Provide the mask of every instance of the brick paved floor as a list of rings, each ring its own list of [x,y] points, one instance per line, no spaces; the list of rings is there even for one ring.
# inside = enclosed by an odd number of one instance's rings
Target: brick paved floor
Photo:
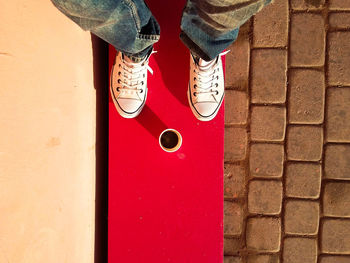
[[[231,51],[227,56],[226,79],[225,132],[225,173],[224,177],[225,213],[224,230],[225,234],[224,253],[224,263],[350,263],[350,0],[275,0],[274,4],[270,5],[243,26],[238,39],[231,47]]]

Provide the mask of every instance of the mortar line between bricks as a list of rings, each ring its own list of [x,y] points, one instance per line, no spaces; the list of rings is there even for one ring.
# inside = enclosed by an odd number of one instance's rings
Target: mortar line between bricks
[[[350,221],[350,217],[338,216],[327,216],[323,215],[322,218],[322,219],[327,220],[334,219],[332,220],[346,221]]]
[[[310,14],[322,14],[322,13],[324,10],[324,8],[320,8],[318,9],[299,9],[301,10],[295,9],[294,10],[292,9],[290,10],[290,14],[305,14],[303,13]]]
[[[349,142],[347,141],[326,141],[325,139],[324,145],[342,145],[346,146],[350,145],[350,140]]]
[[[350,28],[332,28],[327,31],[329,32],[349,32],[350,30]]]
[[[280,252],[270,251],[265,251],[257,250],[249,249],[248,251],[247,249],[247,254],[250,255],[260,255],[258,256],[267,255],[277,255],[278,257],[279,253]]]
[[[350,259],[350,254],[346,254],[334,253],[322,253],[321,252],[320,257],[327,256],[336,256],[345,257]]]
[[[264,107],[268,106],[278,108],[283,108],[285,107],[285,103],[256,103],[252,102],[251,105],[251,106],[256,107]]]
[[[350,13],[350,10],[339,9],[335,8],[329,9],[328,7],[328,12],[331,13]]]
[[[237,160],[235,161],[224,161],[224,164],[239,165],[241,166],[242,164],[242,166],[246,164],[246,160]]]
[[[341,88],[350,88],[350,86],[344,85],[339,85],[333,86],[335,85],[330,85],[326,87],[330,89]]]
[[[288,238],[302,238],[314,240],[316,237],[317,239],[318,234],[317,233],[315,234],[285,234],[285,237]]]
[[[244,204],[245,200],[244,197],[233,197],[225,196],[224,199],[224,201],[228,201],[234,203],[240,204]]]
[[[324,125],[324,123],[316,124],[311,124],[313,123],[308,124],[304,124],[290,123],[288,120],[288,125],[295,127],[297,126],[300,127],[321,127],[321,129]]]
[[[288,70],[313,70],[323,72],[324,70],[324,65],[320,66],[304,65],[306,66],[290,66],[289,65]]]
[[[252,141],[252,144],[258,145],[258,144],[262,145],[263,144],[269,144],[282,145],[284,144],[283,141]]]
[[[288,28],[287,59],[287,63],[286,86],[285,106],[286,114],[286,120],[285,131],[284,150],[283,170],[282,175],[282,196],[281,219],[281,224],[280,247],[280,259],[281,263],[285,262],[284,261],[283,254],[284,250],[285,228],[284,220],[285,218],[285,207],[286,199],[285,201],[286,189],[286,173],[288,156],[287,155],[288,130],[289,124],[289,109],[290,87],[289,75],[290,63],[290,54],[291,32],[291,17],[292,15],[291,0],[288,0]]]
[[[225,90],[230,90],[239,91],[246,92],[246,89],[241,87],[242,86],[237,86],[227,85],[229,86],[225,86]]]
[[[260,255],[277,255],[280,253],[278,252],[267,251],[251,250],[247,250],[248,254],[250,253]]]
[[[328,61],[328,48],[329,50],[328,44],[329,22],[329,1],[327,0],[325,2],[324,10],[326,11],[326,15],[324,19],[325,29],[325,42],[324,71],[325,92],[324,93],[325,98],[324,99],[324,109],[323,115],[324,113],[323,135],[323,142],[321,162],[321,183],[319,199],[319,222],[318,229],[317,248],[318,246],[317,253],[318,257],[316,262],[321,263],[321,257],[320,257],[322,250],[322,240],[323,212],[324,214],[323,207],[323,197],[325,182],[324,184],[325,156],[325,145],[327,134],[327,104],[328,106],[327,99],[328,89],[326,88],[328,84],[328,72],[329,68]]]
[[[239,234],[224,234],[224,238],[235,239],[239,239],[241,235]]]
[[[251,47],[251,51],[260,50],[287,50],[287,47],[283,46],[279,47]]]
[[[251,88],[252,66],[252,56],[253,38],[254,18],[250,18],[249,37],[249,56],[248,75],[247,96],[248,102],[247,125],[247,150],[245,170],[245,197],[244,214],[244,218],[242,230],[242,246],[243,252],[241,256],[243,263],[247,263],[248,259],[247,234],[247,225],[249,212],[248,209],[249,179],[250,175],[250,160],[251,138],[250,128],[251,122],[251,92],[252,86]]]
[[[228,128],[247,128],[247,124],[225,124],[225,126],[223,127]]]
[[[322,159],[314,161],[308,160],[287,160],[287,163],[290,164],[315,164],[320,165],[322,163]]]
[[[275,215],[260,214],[256,214],[250,213],[247,215],[247,219],[256,218],[270,218],[279,219],[280,217],[280,213]],[[277,253],[276,251],[275,253]]]
[[[333,10],[328,10],[328,14],[332,14],[335,13],[340,14],[338,13],[345,14],[350,14],[350,10],[337,10],[331,9]]]
[[[261,175],[261,177],[250,175],[249,176],[249,184],[252,181],[262,181],[267,182],[265,181],[270,182],[279,182],[283,183],[282,178],[283,177],[262,177]]]
[[[326,183],[331,182],[346,183],[350,183],[350,180],[346,180],[345,178],[338,178],[340,179],[332,178],[325,178],[322,180]]]
[[[318,198],[307,197],[307,198],[302,197],[286,196],[285,198],[286,202],[295,200],[296,201],[315,202],[319,202],[320,200],[319,196]]]
[[[284,143],[284,141],[277,141],[261,140],[251,140],[251,143],[254,144],[272,144],[283,145]]]

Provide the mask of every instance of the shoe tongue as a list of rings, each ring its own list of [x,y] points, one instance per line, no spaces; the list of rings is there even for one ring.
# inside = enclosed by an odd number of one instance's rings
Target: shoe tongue
[[[215,61],[215,59],[210,61],[206,61],[202,59],[199,59],[198,64],[201,69],[207,69],[214,65]]]
[[[135,62],[130,58],[127,56],[123,54],[123,58],[127,65],[132,68],[139,66],[143,63],[143,60],[139,62]]]

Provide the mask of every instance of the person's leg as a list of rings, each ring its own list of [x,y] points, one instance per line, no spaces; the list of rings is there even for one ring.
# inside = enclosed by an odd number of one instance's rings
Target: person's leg
[[[51,0],[56,7],[68,17],[80,26],[84,30],[90,31],[115,47],[119,51],[136,61],[138,61],[147,55],[152,48],[153,44],[159,40],[160,30],[159,25],[147,6],[143,0]]]
[[[189,49],[191,53],[190,72],[190,77],[188,91],[188,97],[190,108],[197,119],[204,121],[212,120],[217,114],[223,101],[224,95],[224,77],[221,56],[225,53],[220,53],[227,48],[230,44],[236,40],[239,31],[239,27],[272,0],[188,0],[182,16],[180,37],[183,42]]]
[[[141,111],[145,105],[147,94],[147,78],[148,62],[153,49],[153,44],[159,40],[160,29],[158,24],[143,0],[52,0],[55,6],[68,17],[76,23],[83,29],[91,32],[113,45],[117,51],[116,58],[111,72],[110,85],[111,96],[117,111],[122,117],[129,118],[136,117]]]
[[[191,51],[194,54],[205,60],[209,61],[215,58],[237,38],[240,26],[245,23],[248,19],[262,9],[265,5],[269,4],[272,0],[188,0],[182,16],[180,37],[183,42]]]

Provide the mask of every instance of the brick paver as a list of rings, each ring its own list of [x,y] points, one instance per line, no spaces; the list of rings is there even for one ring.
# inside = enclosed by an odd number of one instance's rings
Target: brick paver
[[[281,210],[282,202],[282,183],[277,181],[254,180],[251,181],[249,186],[248,203],[248,209],[250,213],[263,214],[268,215],[272,215],[279,214]]]
[[[292,9],[297,10],[317,10],[321,9],[324,5],[325,4],[325,0],[310,0],[306,1],[302,0],[291,0],[291,3]]]
[[[255,143],[251,145],[250,152],[250,174],[254,176],[267,178],[270,177],[281,177],[283,172],[284,150],[283,145],[264,143]]]
[[[350,254],[350,220],[328,219],[323,222],[321,240],[322,240],[321,245],[322,252],[329,253]]]
[[[325,183],[325,187],[323,199],[323,205],[324,215],[328,216],[345,217],[350,217],[350,183],[336,182],[330,182],[326,184]]]
[[[275,254],[276,255],[249,255],[247,259],[247,263],[279,263],[279,256]]]
[[[291,238],[286,238],[284,241],[283,262],[286,263],[316,263],[317,261],[317,243],[316,239],[309,238],[289,237]]]
[[[250,249],[260,251],[266,251],[275,252],[279,251],[280,245],[281,228],[281,224],[280,219],[272,218],[250,218],[247,222],[247,248]]]
[[[329,0],[329,5],[330,9],[339,10],[350,10],[350,2],[347,0]]]
[[[349,88],[335,88],[329,90],[328,99],[327,119],[328,123],[327,128],[327,141],[332,142],[350,142],[350,90]]]
[[[240,124],[243,125],[247,123],[248,113],[248,109],[249,103],[247,95],[245,92],[233,90],[227,90],[225,93],[225,124],[232,125]]]
[[[322,155],[323,139],[323,131],[321,127],[313,126],[289,126],[287,146],[287,156],[289,160],[310,161],[316,161],[320,160]]]
[[[240,198],[244,197],[245,191],[245,171],[244,167],[238,165],[226,164],[225,163],[224,170],[224,197],[231,198]]]
[[[254,21],[254,27],[253,31],[254,35],[253,42],[254,47],[286,47],[288,40],[288,21],[289,17],[288,6],[288,1],[284,0],[275,0],[274,3],[264,9],[255,16]],[[274,23],[269,22],[272,20]]]
[[[286,189],[285,195],[289,197],[306,198],[318,198],[320,194],[321,184],[321,165],[317,164],[303,163],[291,163],[287,165],[286,174],[286,179],[285,183]]]
[[[309,69],[304,69],[302,70],[291,70],[290,75],[290,87],[289,110],[289,122],[297,124],[320,124],[323,122],[324,114],[325,88],[325,84],[324,73],[320,71]]]
[[[229,48],[233,51],[226,56],[226,119],[224,196],[225,200],[225,222],[224,263],[350,263],[350,39],[350,0],[276,0],[242,27],[238,40]]]
[[[241,205],[233,202],[225,201],[224,204],[224,234],[229,235],[240,235],[242,231],[243,217],[243,211]]]
[[[226,55],[226,73],[225,84],[226,88],[234,88],[242,90],[248,90],[249,76],[250,54],[249,29],[249,23],[246,23],[240,30],[238,38],[233,45],[232,45],[227,49],[231,51]]]
[[[241,263],[242,261],[243,260],[239,257],[225,257],[224,262],[225,263]]]
[[[251,139],[255,141],[283,141],[285,136],[285,131],[286,119],[285,121],[286,112],[285,108],[270,106],[253,106],[251,114]]]
[[[225,161],[237,161],[245,159],[246,155],[248,141],[247,140],[247,133],[246,129],[242,128],[226,128],[225,131],[225,145],[224,143],[225,151],[224,153],[225,157]]]
[[[322,256],[320,262],[321,263],[349,263],[350,261],[350,257],[342,256]]]
[[[261,50],[257,49],[252,52],[252,77],[251,81],[252,95],[252,103],[284,103],[286,98],[286,94],[287,66],[287,51],[283,50],[278,50],[274,49],[270,50],[262,49]]]
[[[329,34],[328,43],[329,47],[328,70],[329,84],[334,86],[339,85],[350,85],[350,52],[343,52],[350,49],[350,32],[334,32]]]
[[[239,251],[241,251],[243,247],[243,246],[238,238],[226,238],[225,236],[224,241],[224,255],[227,256],[238,255]]]
[[[329,23],[331,28],[334,29],[350,29],[350,13],[331,13],[329,16]]]
[[[350,144],[348,145],[328,145],[325,149],[325,177],[328,178],[337,179],[350,180]]]
[[[324,21],[322,15],[317,14],[305,13],[299,14],[293,14],[291,18],[290,53],[290,62],[292,66],[320,66],[324,65],[325,51],[325,36]]]
[[[312,235],[317,234],[318,230],[319,222],[319,203],[314,201],[288,200],[285,205],[285,215],[284,219],[285,231],[287,234],[306,235]]]

